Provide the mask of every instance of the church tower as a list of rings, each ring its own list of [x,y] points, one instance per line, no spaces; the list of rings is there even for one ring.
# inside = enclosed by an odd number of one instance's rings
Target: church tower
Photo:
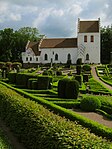
[[[81,58],[83,63],[100,63],[100,19],[96,20],[82,21],[79,19],[78,20],[78,47],[77,58]]]

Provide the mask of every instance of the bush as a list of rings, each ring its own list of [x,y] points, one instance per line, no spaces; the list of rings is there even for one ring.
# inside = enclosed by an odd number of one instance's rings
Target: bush
[[[48,70],[44,70],[42,74],[43,75],[49,75],[49,74]]]
[[[78,81],[80,85],[82,85],[82,81],[83,79],[81,75],[76,75],[75,77],[75,81],[76,79]]]
[[[85,71],[90,71],[91,69],[90,65],[86,64],[84,65],[83,65],[82,69]]]
[[[57,69],[56,74],[57,76],[61,76],[62,75],[62,71],[58,70]]]
[[[73,122],[59,116],[51,112],[47,109],[46,110],[43,106],[21,96],[15,92],[8,88],[0,84],[0,115],[2,119],[6,122],[13,132],[25,146],[28,149],[58,149],[79,148],[99,148],[103,149],[110,148],[110,142],[90,133],[89,131],[76,123]],[[56,107],[60,108],[59,106]]]
[[[77,75],[80,75],[81,73],[81,65],[77,65],[76,67],[76,71]]]
[[[51,88],[52,78],[53,77],[47,76],[39,76],[38,79],[38,88],[39,90],[50,89]]]
[[[5,62],[0,62],[0,68],[1,70],[4,65],[5,67]]]
[[[18,69],[18,65],[20,69],[22,66],[23,65],[19,62],[13,62],[12,65],[12,69],[15,69],[13,68]]]
[[[37,82],[37,79],[35,78],[30,78],[28,81],[28,89],[32,89],[32,82],[35,81]]]
[[[28,80],[31,78],[37,78],[37,74],[25,73],[17,73],[16,78],[16,85],[21,86],[25,87],[23,88],[28,88]]]
[[[9,82],[15,84],[16,82],[16,77],[17,73],[13,72],[11,72],[7,74],[9,75],[8,76]]]
[[[83,77],[83,82],[88,82],[89,80],[89,79],[88,75],[84,74]]]
[[[32,80],[32,84],[31,85],[33,90],[39,89],[38,88],[38,81],[34,80],[36,81]]]
[[[69,80],[66,85],[65,93],[65,97],[69,99],[75,99],[73,98],[77,99],[79,92],[79,85],[78,81],[74,80]]]
[[[59,80],[58,85],[58,96],[61,98],[65,98],[66,96],[65,95],[67,82],[70,80],[68,78],[64,78],[64,79]]]
[[[80,105],[81,109],[85,111],[95,111],[95,110],[100,108],[101,107],[101,103],[99,99],[97,97],[89,96],[84,98],[83,98]]]
[[[82,59],[81,58],[77,59],[76,65],[77,64],[78,65],[82,65]]]

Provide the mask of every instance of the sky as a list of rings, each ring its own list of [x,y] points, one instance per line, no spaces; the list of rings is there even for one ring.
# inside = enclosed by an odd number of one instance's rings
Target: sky
[[[0,30],[2,30],[6,28],[12,28],[15,30],[17,30],[23,27],[36,27],[39,31],[40,34],[44,34],[45,35],[49,38],[54,37],[60,37],[58,38],[65,37],[76,37],[77,33],[77,22],[79,17],[82,20],[97,20],[99,17],[101,21],[101,26],[105,26],[110,25],[112,24],[112,0],[0,0]]]

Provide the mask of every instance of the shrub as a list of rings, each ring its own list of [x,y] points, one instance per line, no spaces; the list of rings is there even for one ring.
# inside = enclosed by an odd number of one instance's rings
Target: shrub
[[[57,76],[61,76],[62,75],[62,71],[58,70],[57,69],[56,74]]]
[[[0,68],[1,70],[4,65],[5,67],[5,62],[0,62]]]
[[[12,65],[12,69],[15,69],[13,68],[18,69],[17,67],[19,66],[20,69],[22,66],[23,65],[19,62],[13,62]]]
[[[76,67],[76,71],[77,75],[80,75],[81,73],[81,65],[77,65]]]
[[[17,73],[13,72],[11,72],[7,74],[9,75],[8,76],[9,82],[15,84],[16,82],[16,77]]]
[[[17,73],[16,78],[16,85],[23,86],[24,88],[28,88],[28,80],[31,78],[37,78],[37,75],[36,74],[26,73]]]
[[[84,65],[83,65],[82,69],[85,71],[90,71],[91,69],[90,65],[86,64]]]
[[[66,85],[69,80],[68,78],[64,78],[64,79],[59,80],[58,85],[58,96],[61,98],[65,98]]]
[[[101,138],[102,137],[97,137],[96,135],[92,134],[86,129],[76,123],[73,122],[59,116],[51,112],[47,109],[46,109],[41,105],[40,105],[21,96],[15,92],[0,84],[0,115],[11,129],[13,132],[25,146],[28,149],[54,149],[83,148],[100,148],[104,149],[108,148],[109,149],[111,146],[110,142]]]
[[[82,59],[81,58],[77,59],[76,65],[77,64],[78,65],[82,65]]]
[[[49,74],[48,70],[44,70],[42,74],[43,75],[49,75]]]
[[[79,92],[79,85],[78,81],[74,80],[69,80],[66,85],[65,93],[65,97],[69,99],[75,99],[73,98],[77,99]]]
[[[68,59],[66,64],[66,68],[70,68],[71,63],[72,63],[70,59]]]
[[[53,77],[47,76],[39,76],[38,79],[38,89],[42,90],[46,89],[50,89],[51,88],[52,78]]]
[[[88,75],[84,74],[83,77],[83,82],[88,82],[89,80],[89,79]]]
[[[97,97],[89,96],[84,98],[83,98],[80,105],[81,109],[85,111],[95,111],[95,110],[100,108],[101,107],[101,103],[99,99]]]
[[[37,79],[35,78],[30,78],[28,81],[28,89],[32,89],[32,82],[35,81],[37,82]]]
[[[76,75],[75,77],[75,81],[76,79],[78,81],[80,85],[82,85],[82,81],[83,79],[81,75]]]
[[[31,86],[33,90],[39,89],[38,88],[38,81],[34,80],[32,80],[32,82]]]

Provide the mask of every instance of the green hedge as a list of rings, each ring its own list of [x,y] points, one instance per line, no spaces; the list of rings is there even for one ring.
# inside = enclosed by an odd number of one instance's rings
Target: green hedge
[[[66,119],[56,115],[51,112],[40,105],[23,97],[17,93],[0,84],[0,89],[1,87],[0,94],[0,115],[2,118],[7,124],[19,139],[25,145],[27,149],[38,149],[36,148],[43,149],[59,149],[78,148],[76,149],[83,148],[99,148],[106,149],[111,147],[110,142],[105,140],[100,137],[95,136],[95,135],[90,133],[87,129],[85,129],[76,123],[76,125],[74,122],[68,121]]]
[[[38,89],[41,90],[50,89],[51,87],[52,81],[52,77],[50,76],[39,76],[38,79]]]
[[[31,78],[37,78],[37,75],[36,74],[28,73],[18,73],[16,76],[16,85],[21,86],[25,87],[23,88],[28,88],[28,80]]]
[[[10,88],[14,90],[15,90],[22,95],[24,95],[24,97],[30,98],[30,99],[39,103],[43,105],[52,111],[61,115],[62,116],[66,117],[66,118],[71,120],[74,121],[78,121],[78,123],[79,123],[85,127],[89,128],[91,131],[92,132],[98,135],[98,136],[102,136],[111,140],[112,140],[112,129],[105,126],[89,119],[74,112],[75,111],[68,110],[59,106],[56,105],[52,103],[45,100],[42,100],[44,99],[40,97],[36,97],[31,94],[25,92],[19,89],[17,89],[8,85],[5,83],[1,82],[1,83]]]
[[[8,77],[7,75],[8,78],[10,83],[15,84],[16,82],[16,77],[17,73],[13,72],[8,73]]]

